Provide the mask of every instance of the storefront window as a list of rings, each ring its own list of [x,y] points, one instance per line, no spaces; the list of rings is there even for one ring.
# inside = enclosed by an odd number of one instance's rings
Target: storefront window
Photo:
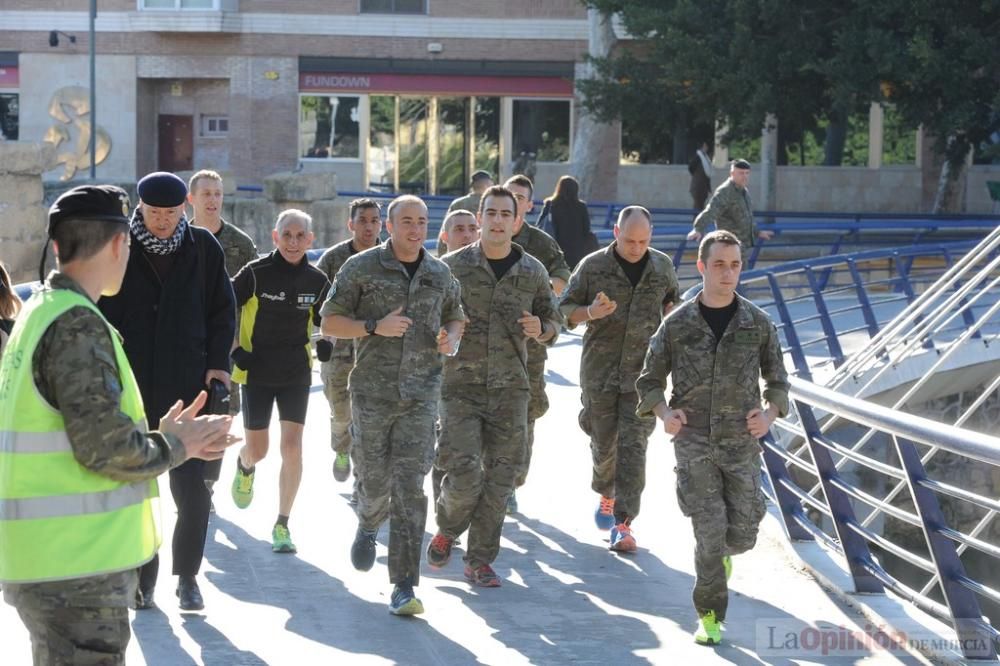
[[[571,108],[569,100],[513,100],[513,152],[515,156],[525,152],[529,154],[534,153],[537,162],[564,162],[570,159],[570,140]]]
[[[396,147],[395,132],[396,98],[392,96],[381,96],[371,95],[369,99],[370,118],[369,127],[368,174],[369,188],[392,193],[395,189]]]
[[[0,93],[0,140],[9,140],[13,141],[18,140],[19,116],[19,97],[17,93]]]
[[[299,155],[303,158],[349,158],[356,159],[360,157],[359,116],[359,96],[327,96],[303,95],[300,99],[299,144]]]

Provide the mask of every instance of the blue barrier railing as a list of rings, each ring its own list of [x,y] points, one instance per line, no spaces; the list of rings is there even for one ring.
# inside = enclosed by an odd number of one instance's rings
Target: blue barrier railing
[[[1000,472],[1000,438],[962,427],[978,414],[989,419],[988,399],[1000,390],[1000,376],[984,367],[963,374],[985,383],[961,402],[953,425],[927,420],[907,411],[909,399],[925,389],[934,374],[964,352],[972,367],[1000,361],[994,350],[1000,333],[1000,231],[995,229],[981,242],[869,251],[781,264],[742,275],[744,288],[760,283],[773,299],[756,301],[773,312],[799,376],[791,379],[792,415],[777,422],[762,443],[767,493],[779,509],[786,534],[791,540],[816,540],[843,558],[857,594],[890,591],[924,611],[950,623],[966,660],[995,660],[1000,634],[990,622],[1000,621],[1000,595],[994,573],[1000,553],[995,530],[989,531],[1000,506],[991,487],[975,486],[959,470],[976,469],[987,477]],[[899,371],[902,395],[892,392],[891,405],[879,405],[808,381],[811,371],[825,362],[839,365],[846,357],[850,360],[826,379],[838,387],[868,387],[886,371]],[[899,366],[913,359],[921,369],[917,378]],[[941,451],[953,456],[940,467],[934,457]],[[860,351],[852,355],[845,347],[852,339]],[[953,377],[941,390],[972,390],[955,388]],[[853,313],[847,321],[837,318],[837,311]],[[808,354],[810,344],[820,347],[819,353]],[[897,383],[888,383],[882,389],[897,389]],[[817,283],[826,274],[827,285]]]
[[[789,443],[783,444],[770,434],[762,440],[764,466],[768,479],[767,494],[779,508],[786,534],[792,540],[818,540],[843,557],[857,593],[877,594],[889,590],[928,613],[952,624],[965,659],[996,661],[1000,632],[984,617],[979,598],[1000,604],[1000,592],[969,575],[961,557],[962,548],[973,549],[991,558],[1000,558],[1000,548],[948,524],[938,495],[996,512],[1000,511],[1000,501],[929,478],[917,446],[933,446],[993,467],[1000,466],[1000,438],[939,423],[839,393],[797,378],[791,378],[791,397],[796,420],[784,420],[774,424]],[[821,429],[818,413],[869,429],[890,439],[897,466],[853,450]],[[834,456],[906,485],[914,510],[908,510],[862,489],[834,462]],[[855,506],[874,509],[920,531],[927,546],[921,554],[903,546],[859,520]],[[873,549],[899,560],[931,577],[928,591],[916,591],[873,555]],[[823,493],[815,493],[796,479],[804,476],[819,483]],[[790,453],[795,443],[804,441],[810,457]],[[829,523],[832,534],[822,528],[822,523]]]

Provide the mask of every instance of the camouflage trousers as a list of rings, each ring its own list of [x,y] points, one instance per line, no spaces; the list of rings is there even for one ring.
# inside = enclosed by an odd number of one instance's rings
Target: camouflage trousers
[[[390,524],[388,565],[390,581],[394,584],[409,581],[415,585],[419,583],[419,570],[427,512],[427,499],[423,489],[424,479],[432,466],[438,405],[436,401],[386,400],[370,395],[352,393],[352,440],[351,457],[355,468],[359,524],[363,529],[375,531],[388,519]]]
[[[353,357],[341,358],[334,356],[330,361],[321,363],[321,378],[323,383],[325,395],[329,403],[331,411],[330,423],[331,439],[331,447],[335,453],[349,453],[351,449],[351,438],[350,429],[352,420],[351,399],[348,389],[348,379],[354,364]]]
[[[524,485],[529,468],[533,447],[535,421],[543,416],[549,410],[549,402],[545,391],[546,383],[544,379],[547,351],[545,347],[539,344],[529,341],[527,367],[529,382],[529,400],[528,411],[526,452],[525,463],[521,472],[515,481],[515,488]]]
[[[125,664],[125,651],[131,636],[127,605],[134,599],[138,578],[136,568],[125,572],[56,582],[25,584],[8,584],[4,586],[4,599],[16,608],[30,635],[34,666],[116,666]]]
[[[752,438],[723,442],[710,442],[708,436],[682,430],[674,439],[676,462],[677,502],[683,514],[691,518],[696,543],[695,552],[696,581],[693,592],[693,603],[699,615],[712,610],[720,621],[725,619],[728,602],[728,590],[722,558],[726,555],[736,555],[752,549],[755,544],[759,525],[766,511],[761,488],[759,446]]]
[[[592,476],[592,489],[603,496],[615,498],[615,520],[619,523],[634,519],[639,513],[641,495],[645,485],[646,451],[649,438],[655,427],[656,422],[654,417],[639,417],[634,413],[639,400],[636,393],[585,392],[581,396],[583,407],[579,415],[579,423],[584,432],[590,436],[593,467]]]
[[[525,390],[499,390],[487,391],[485,387],[460,387],[464,390],[444,396],[441,403],[441,433],[436,464],[443,472],[440,496],[436,504],[437,523],[440,532],[453,538],[469,529],[467,553],[464,559],[473,568],[492,563],[497,557],[507,501],[514,488],[515,480],[525,464],[527,410],[529,395]]]

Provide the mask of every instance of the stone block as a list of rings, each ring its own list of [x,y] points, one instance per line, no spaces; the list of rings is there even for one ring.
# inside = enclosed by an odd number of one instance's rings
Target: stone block
[[[42,173],[54,159],[55,153],[54,147],[49,144],[41,143],[37,144],[33,143],[8,141],[10,142],[0,142],[0,175],[16,174],[29,175],[36,175]]]

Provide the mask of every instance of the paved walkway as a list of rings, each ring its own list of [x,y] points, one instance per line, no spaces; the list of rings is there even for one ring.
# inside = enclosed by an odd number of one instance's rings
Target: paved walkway
[[[461,578],[460,546],[452,563],[442,572],[425,571],[418,592],[428,612],[412,620],[389,616],[384,527],[375,568],[366,574],[353,571],[347,555],[357,523],[346,501],[350,486],[332,481],[326,404],[318,385],[314,386],[307,430],[306,472],[290,527],[300,553],[294,557],[270,553],[270,529],[276,515],[277,450],[258,467],[255,503],[244,512],[235,508],[227,493],[235,458],[228,455],[210,529],[202,584],[207,606],[205,613],[180,614],[173,596],[169,547],[164,548],[157,610],[140,613],[135,618],[128,663],[171,666],[212,665],[415,664],[803,664],[924,663],[916,658],[867,649],[824,653],[808,646],[818,635],[809,625],[865,631],[867,620],[833,599],[788,560],[775,518],[768,516],[758,548],[736,559],[725,646],[715,649],[694,645],[689,636],[695,624],[689,596],[693,580],[693,542],[690,526],[677,509],[673,486],[673,453],[666,436],[659,430],[650,441],[646,491],[636,528],[640,550],[632,557],[618,557],[607,550],[607,535],[593,527],[592,514],[597,497],[589,488],[590,461],[587,440],[577,426],[579,337],[571,334],[552,352],[549,375],[551,412],[538,423],[535,456],[527,486],[518,493],[521,513],[506,522],[497,571],[505,579],[502,589],[472,590]],[[3,665],[30,664],[27,636],[12,609],[0,603],[0,633],[4,639]],[[163,483],[165,527],[169,535],[174,511]],[[789,643],[788,633],[806,639],[796,647]]]

